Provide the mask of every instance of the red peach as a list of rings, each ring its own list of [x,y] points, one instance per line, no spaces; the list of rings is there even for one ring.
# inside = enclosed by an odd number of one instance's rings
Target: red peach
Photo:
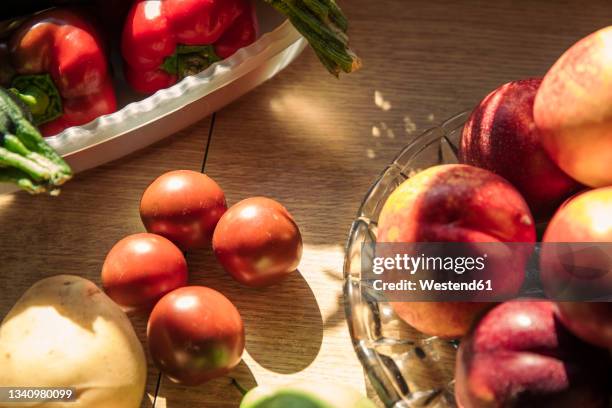
[[[557,212],[548,225],[544,237],[544,242],[612,242],[612,187],[607,187],[586,191],[577,195],[565,203]]]
[[[567,50],[546,74],[535,99],[534,108],[535,123],[542,134],[542,142],[552,159],[569,175],[583,184],[593,187],[612,185],[612,25],[582,39]]]
[[[455,393],[458,406],[463,408],[516,407],[576,407],[603,408],[607,406],[608,396],[607,389],[609,357],[605,350],[590,346],[572,335],[557,319],[554,303],[547,301],[517,300],[501,304],[490,311],[461,342],[456,362],[455,379]]]
[[[612,349],[612,302],[558,302],[558,306],[560,318],[565,326],[578,337],[594,345],[606,348]]]
[[[507,179],[522,194],[536,218],[548,218],[563,201],[579,188],[579,184],[563,172],[548,156],[541,144],[541,136],[535,125],[533,117],[533,107],[535,96],[541,82],[539,78],[511,82],[503,85],[487,95],[473,111],[463,130],[459,154],[461,162],[489,170]]]
[[[612,186],[584,192],[567,201],[557,212],[551,220],[544,234],[540,265],[540,276],[545,289],[550,297],[560,300],[578,300],[583,297],[590,299],[607,296],[612,293],[612,273],[608,273],[612,266]],[[589,245],[589,243],[603,243],[600,245]]]
[[[612,294],[612,221],[612,186],[593,190],[580,194],[567,202],[554,216],[548,226],[543,238],[544,244],[541,256],[541,280],[549,296],[562,300],[569,300],[563,297],[572,296],[604,297]],[[612,303],[595,303],[561,302],[559,306],[564,323],[578,336],[587,341],[599,346],[612,348]],[[545,243],[580,243],[573,246],[566,244],[561,249]],[[567,247],[569,256],[560,256],[558,252]],[[605,243],[600,246],[590,246],[583,243]]]
[[[400,185],[388,198],[379,217],[377,242],[396,243],[431,242],[535,242],[534,222],[527,205],[518,192],[504,179],[486,170],[466,165],[455,164],[434,166],[417,174]],[[393,306],[400,317],[412,326],[426,334],[449,338],[455,338],[464,335],[477,315],[491,305],[487,303],[451,302],[393,302]],[[518,291],[524,279],[524,272],[519,268],[504,268],[495,290],[513,294]],[[526,257],[515,262],[523,265]]]

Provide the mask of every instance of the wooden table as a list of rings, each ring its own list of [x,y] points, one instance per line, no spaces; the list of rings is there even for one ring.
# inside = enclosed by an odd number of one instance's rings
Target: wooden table
[[[252,195],[265,195],[283,202],[294,215],[303,233],[305,249],[300,271],[281,286],[265,290],[251,290],[240,287],[223,273],[208,250],[188,255],[192,283],[220,289],[239,307],[246,324],[247,351],[234,376],[246,387],[296,379],[344,382],[364,391],[364,375],[352,349],[344,317],[341,289],[343,246],[351,222],[367,188],[400,148],[422,130],[459,111],[468,109],[493,88],[512,79],[543,75],[554,60],[577,39],[612,22],[611,0],[533,2],[529,0],[467,1],[438,0],[415,2],[383,0],[349,0],[343,2],[352,25],[350,35],[365,64],[363,70],[339,81],[327,74],[309,50],[277,77],[216,114],[158,144],[123,159],[77,176],[58,198],[32,197],[20,193],[0,197],[0,222],[3,238],[0,243],[0,315],[4,315],[24,291],[39,278],[61,273],[78,274],[99,283],[99,272],[106,252],[123,236],[143,230],[137,210],[141,193],[153,178],[168,170],[180,168],[200,170],[204,156],[206,172],[223,186],[230,204]],[[180,387],[160,378],[157,370],[151,365],[144,407],[236,407],[241,396],[226,377],[196,388]],[[145,317],[132,317],[139,336],[144,340]]]

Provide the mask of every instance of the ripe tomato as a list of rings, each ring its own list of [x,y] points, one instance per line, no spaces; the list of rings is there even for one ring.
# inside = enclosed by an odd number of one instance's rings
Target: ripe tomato
[[[245,338],[243,322],[238,310],[225,296],[215,290],[200,286],[192,286],[180,288],[164,296],[153,309],[148,322],[147,335],[149,350],[154,362],[160,370],[173,381],[187,385],[197,385],[214,378],[225,375],[240,362],[245,343]]]
[[[108,254],[103,265],[101,277],[105,292],[117,303],[126,308],[136,309],[151,306],[165,294],[177,288],[187,284],[187,263],[181,251],[171,242],[165,238],[158,235],[146,233],[141,233],[128,236],[117,243]]]
[[[300,232],[290,213],[278,202],[264,197],[254,197],[242,201],[230,208],[224,215],[219,222],[213,236],[213,250],[218,260],[227,272],[238,281],[248,286],[259,287],[277,283],[298,267],[302,252],[302,240]]]
[[[224,193],[217,183],[206,175],[194,171],[184,170],[178,170],[165,173],[152,182],[145,191],[142,197],[140,205],[140,215],[147,231],[164,236],[173,242],[183,250],[202,248],[210,244],[214,229],[218,221],[227,209]]]

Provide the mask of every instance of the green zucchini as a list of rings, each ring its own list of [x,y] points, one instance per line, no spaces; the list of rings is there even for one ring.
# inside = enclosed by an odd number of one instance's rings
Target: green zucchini
[[[52,147],[48,145],[38,130],[31,122],[32,118],[30,113],[10,91],[0,88],[0,182],[10,182],[29,192],[34,194],[46,192],[54,195],[60,192],[58,188],[72,177],[72,172],[69,166]]]

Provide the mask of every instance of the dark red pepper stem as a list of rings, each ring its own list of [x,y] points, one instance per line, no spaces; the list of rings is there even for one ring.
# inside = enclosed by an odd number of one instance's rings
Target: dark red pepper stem
[[[215,62],[221,60],[216,54],[212,45],[193,46],[183,45],[178,45],[174,53],[170,56],[165,58],[161,68],[170,74],[175,75],[181,80],[187,76],[196,74],[203,71]]]
[[[43,74],[41,75],[23,75],[15,77],[12,82],[11,91],[19,97],[29,109],[32,115],[34,124],[39,125],[54,120],[63,114],[62,103],[62,99],[49,74]]]

